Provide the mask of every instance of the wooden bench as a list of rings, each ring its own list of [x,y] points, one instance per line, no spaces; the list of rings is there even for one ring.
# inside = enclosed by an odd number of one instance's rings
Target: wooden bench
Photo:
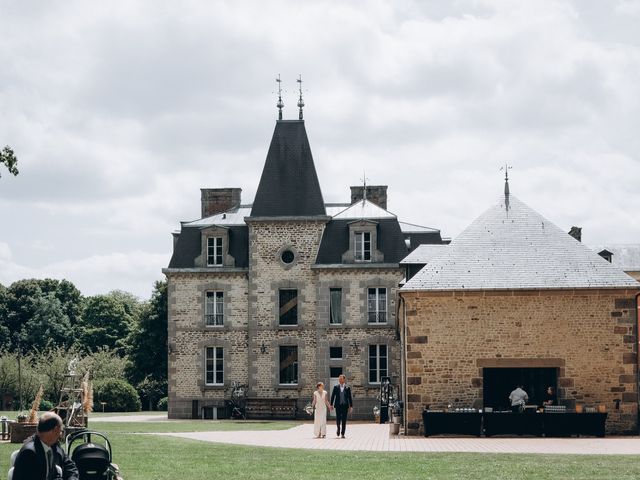
[[[247,398],[246,403],[246,415],[248,419],[295,419],[297,411],[296,404],[296,399],[268,398]]]

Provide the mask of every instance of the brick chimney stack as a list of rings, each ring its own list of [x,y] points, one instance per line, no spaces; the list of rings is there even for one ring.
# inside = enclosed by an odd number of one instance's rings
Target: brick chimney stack
[[[384,185],[366,185],[366,199],[371,202],[386,210],[387,208],[387,190],[388,186]],[[364,186],[351,186],[351,204],[363,199]]]
[[[240,205],[241,201],[241,188],[201,188],[201,214],[202,218],[208,217],[220,213],[227,211]]]
[[[570,236],[581,242],[581,234],[582,228],[580,227],[572,226],[569,232],[568,232]]]

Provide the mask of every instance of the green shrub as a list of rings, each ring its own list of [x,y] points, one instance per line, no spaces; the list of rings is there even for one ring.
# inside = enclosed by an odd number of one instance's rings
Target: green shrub
[[[40,412],[44,412],[49,411],[53,409],[55,405],[51,402],[45,399],[43,399],[40,404],[40,408],[39,410]]]
[[[164,397],[157,401],[157,410],[160,411],[167,411],[168,409],[168,397]]]
[[[141,404],[139,396],[134,387],[124,380],[114,379],[110,379],[95,382],[93,386],[94,392],[94,410],[99,412],[103,410],[101,402],[105,402],[104,411],[114,412],[137,411],[141,411]]]

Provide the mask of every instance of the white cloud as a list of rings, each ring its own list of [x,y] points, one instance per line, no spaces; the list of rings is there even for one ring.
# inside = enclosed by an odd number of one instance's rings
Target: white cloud
[[[365,169],[370,182],[389,184],[389,207],[407,221],[441,228],[444,234],[454,236],[494,201],[503,188],[499,166],[512,163],[512,192],[560,226],[583,225],[585,237],[598,242],[639,242],[640,179],[638,122],[640,111],[640,35],[637,0],[508,2],[500,0],[368,2],[269,2],[181,2],[121,1],[98,4],[77,1],[39,4],[12,2],[3,6],[3,41],[0,45],[0,142],[12,145],[19,156],[21,175],[0,178],[0,203],[1,241],[12,248],[11,270],[2,251],[4,283],[31,273],[73,272],[90,292],[117,288],[142,291],[143,276],[149,288],[168,259],[171,246],[170,232],[183,220],[199,216],[199,187],[234,186],[243,188],[243,201],[252,201],[276,117],[273,77],[280,72],[285,82],[285,117],[296,117],[295,77],[301,72],[305,81],[307,129],[326,201],[345,201]],[[116,272],[94,259],[123,255],[131,265],[135,252],[163,252],[141,256],[156,265]],[[98,275],[85,274],[96,261],[105,271]]]

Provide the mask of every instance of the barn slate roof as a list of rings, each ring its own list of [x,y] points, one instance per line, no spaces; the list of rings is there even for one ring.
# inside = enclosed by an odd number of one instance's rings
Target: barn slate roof
[[[449,245],[443,244],[423,244],[418,246],[399,263],[406,264],[426,264],[439,255],[445,252]]]
[[[275,217],[292,216],[305,217],[326,215],[325,207],[305,127],[304,120],[277,120],[273,135],[251,212],[251,217]]]
[[[588,245],[594,252],[598,253],[604,250],[607,250],[612,253],[611,264],[621,269],[626,272],[636,271],[640,271],[640,244],[604,244],[600,245]]]
[[[512,195],[503,195],[498,202],[479,217],[453,241],[443,254],[434,258],[405,284],[402,290],[480,290],[640,288],[640,284],[621,270],[608,262]]]

